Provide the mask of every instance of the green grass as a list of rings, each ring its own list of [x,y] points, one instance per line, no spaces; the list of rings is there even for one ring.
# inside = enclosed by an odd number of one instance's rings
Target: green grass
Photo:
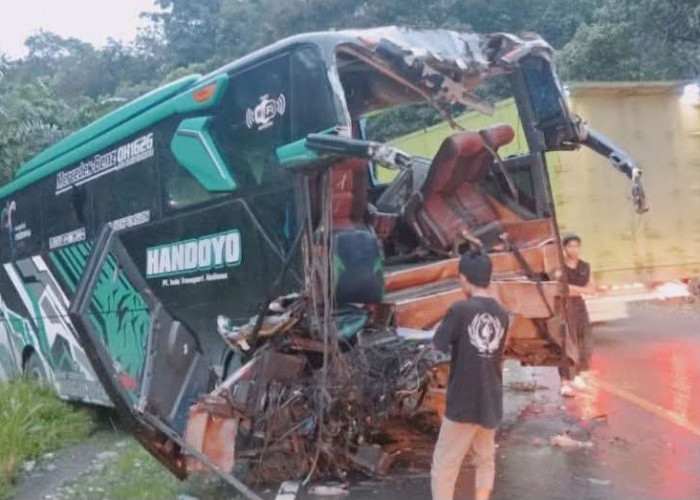
[[[137,443],[132,443],[101,471],[87,474],[72,485],[68,494],[62,497],[74,500],[100,498],[115,500],[128,500],[132,499],[147,500],[154,500],[175,499],[183,488],[182,483],[165,469],[157,460],[152,457]]]
[[[175,500],[182,494],[209,500],[235,500],[239,498],[234,489],[213,475],[193,475],[182,483],[136,442],[132,441],[128,446],[120,450],[117,457],[106,462],[102,468],[88,472],[69,485],[62,487],[56,498],[63,500],[92,500],[96,498],[114,500]]]
[[[17,380],[0,382],[0,499],[8,498],[11,493],[19,471],[25,460],[35,458],[48,451],[82,440],[91,433],[95,425],[92,415],[88,410],[76,407],[58,399],[52,389],[38,385],[35,381]]]

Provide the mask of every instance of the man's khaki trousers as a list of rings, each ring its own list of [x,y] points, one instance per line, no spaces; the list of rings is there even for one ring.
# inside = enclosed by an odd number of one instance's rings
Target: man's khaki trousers
[[[465,456],[470,450],[476,474],[476,489],[493,489],[495,474],[495,429],[487,429],[477,424],[456,422],[443,418],[438,440],[434,452],[431,473],[431,486],[433,500],[453,500],[455,485]]]

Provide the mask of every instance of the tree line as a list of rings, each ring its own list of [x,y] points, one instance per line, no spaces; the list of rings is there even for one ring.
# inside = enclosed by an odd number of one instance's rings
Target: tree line
[[[22,163],[45,147],[114,108],[162,84],[187,74],[206,72],[262,46],[298,32],[379,26],[393,24],[479,31],[537,32],[558,50],[558,65],[565,80],[639,80],[696,79],[700,71],[700,0],[433,0],[429,5],[423,0],[155,0],[152,11],[141,14],[148,21],[134,41],[127,43],[111,41],[100,49],[80,40],[43,31],[26,38],[27,56],[13,61],[0,53],[0,182],[6,182]],[[431,110],[403,110],[380,122],[387,135],[401,132],[404,122],[428,125],[440,119]]]

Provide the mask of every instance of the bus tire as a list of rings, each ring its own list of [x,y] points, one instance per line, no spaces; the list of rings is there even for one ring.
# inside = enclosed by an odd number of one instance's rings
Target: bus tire
[[[32,352],[29,356],[24,366],[23,374],[26,379],[36,380],[41,381],[47,381],[48,379],[45,369],[41,360],[39,356],[36,352]]]

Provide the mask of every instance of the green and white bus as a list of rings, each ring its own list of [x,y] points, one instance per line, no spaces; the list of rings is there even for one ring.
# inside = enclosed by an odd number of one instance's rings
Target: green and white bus
[[[335,229],[347,231],[336,247],[338,264],[336,296],[341,303],[393,303],[397,326],[430,328],[460,292],[454,287],[455,255],[476,237],[494,254],[496,272],[504,276],[503,294],[517,297],[529,292],[535,298],[530,309],[513,299],[518,326],[509,344],[509,355],[534,364],[554,364],[571,349],[549,319],[565,315],[558,305],[559,283],[547,273],[556,265],[558,236],[544,153],[587,145],[610,157],[634,182],[635,201],[643,207],[638,170],[627,156],[585,126],[569,109],[551,61],[551,48],[539,38],[524,40],[503,33],[486,36],[445,31],[385,28],[297,35],[250,54],[206,76],[193,75],[165,85],[107,115],[37,155],[18,169],[14,179],[0,188],[1,221],[0,262],[0,378],[29,374],[49,380],[64,398],[111,405],[104,388],[106,381],[138,399],[148,366],[148,339],[159,313],[180,325],[169,333],[173,372],[194,370],[191,356],[198,355],[219,379],[231,354],[216,325],[222,314],[234,325],[246,324],[266,300],[303,289],[302,252],[297,243],[301,216],[318,194],[297,189],[294,170],[322,162],[339,164],[333,188]],[[457,103],[486,113],[490,106],[472,90],[491,77],[505,79],[516,101],[527,145],[521,153],[501,159],[493,151],[513,139],[512,130],[500,125],[479,135],[463,133],[443,146],[435,159],[417,159],[388,185],[376,182],[375,163],[362,154],[321,154],[306,143],[308,135],[322,133],[355,140],[356,150],[372,151],[387,164],[402,156],[363,139],[362,118],[381,110],[412,103],[431,104],[447,117]],[[112,229],[133,266],[127,273],[118,259],[106,258],[85,277],[91,254],[102,251],[97,237],[104,226]],[[90,311],[87,323],[98,337],[109,359],[85,345],[68,310],[79,298]],[[189,399],[173,387],[178,425],[180,430]],[[506,231],[520,248],[520,256],[497,243]],[[90,296],[74,296],[84,281]],[[406,264],[436,265],[407,271]],[[443,280],[431,289],[425,280]],[[444,297],[438,304],[428,292]]]

